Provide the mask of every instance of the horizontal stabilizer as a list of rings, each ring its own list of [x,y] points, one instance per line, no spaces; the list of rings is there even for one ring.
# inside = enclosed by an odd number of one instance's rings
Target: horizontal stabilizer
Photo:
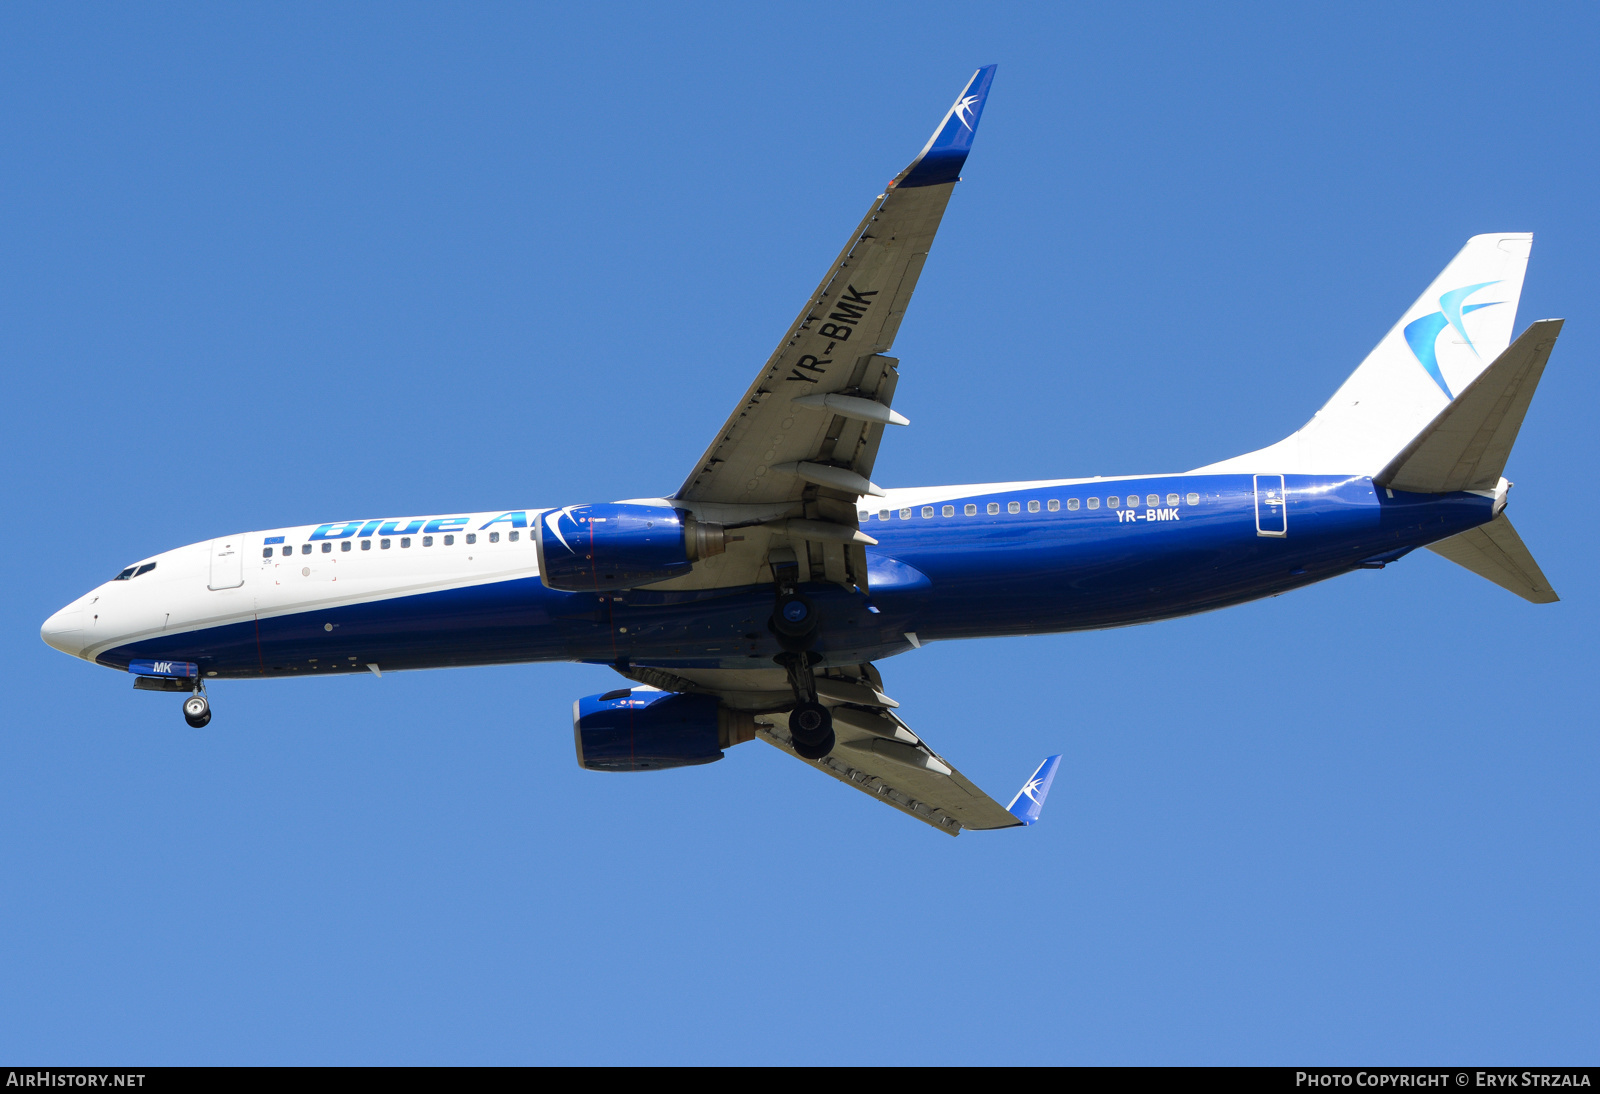
[[[1534,323],[1443,409],[1373,480],[1381,486],[1415,493],[1445,493],[1468,490],[1493,491],[1497,487],[1540,378],[1564,321],[1554,318]]]
[[[1560,600],[1503,511],[1489,523],[1429,545],[1430,550],[1534,603],[1550,603]]]

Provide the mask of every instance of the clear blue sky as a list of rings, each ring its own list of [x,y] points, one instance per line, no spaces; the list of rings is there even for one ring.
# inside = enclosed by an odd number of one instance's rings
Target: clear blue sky
[[[1598,19],[1592,5],[1105,6],[806,3],[708,6],[6,5],[0,13],[0,335],[5,507],[0,761],[0,1059],[63,1063],[688,1062],[1594,1062],[1600,1028],[1596,632]],[[1515,521],[1564,601],[1536,608],[1428,553],[1253,606],[1132,630],[929,647],[881,666],[912,723],[986,789],[1007,796],[1045,752],[1066,753],[1044,821],[1032,830],[945,838],[753,742],[706,768],[641,777],[585,773],[572,758],[570,701],[619,683],[606,668],[554,665],[216,686],[210,729],[184,727],[176,703],[44,647],[45,616],[142,554],[245,529],[397,513],[556,505],[669,492],[702,450],[873,196],[913,154],[975,66],[1000,64],[981,132],[897,345],[908,428],[885,443],[875,478],[889,486],[1181,470],[1272,442],[1307,419],[1472,233],[1537,232],[1519,320],[1569,319],[1510,466]]]

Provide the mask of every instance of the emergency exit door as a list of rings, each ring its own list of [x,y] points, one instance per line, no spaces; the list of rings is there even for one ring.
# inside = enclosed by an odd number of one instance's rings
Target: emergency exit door
[[[1254,477],[1256,523],[1258,536],[1285,537],[1287,532],[1286,497],[1283,475],[1258,475]]]
[[[211,551],[209,590],[221,590],[235,588],[243,585],[243,536],[212,540]]]

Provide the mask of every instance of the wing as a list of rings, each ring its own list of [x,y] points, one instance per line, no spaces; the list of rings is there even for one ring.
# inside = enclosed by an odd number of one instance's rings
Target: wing
[[[797,759],[953,837],[964,828],[991,829],[1030,825],[1037,820],[1060,757],[1048,757],[1006,807],[985,793],[931,747],[900,716],[897,703],[883,694],[881,677],[873,664],[816,670],[815,684],[819,700],[831,708],[836,745],[828,755],[817,761],[803,759],[793,749],[785,711],[794,699],[782,670],[663,670],[634,666],[617,667],[628,678],[663,690],[715,694],[734,709],[753,712],[754,734]]]
[[[933,827],[954,836],[964,828],[993,829],[1023,826],[1038,818],[1035,803],[1042,804],[1043,792],[1027,793],[1040,779],[1030,779],[1008,809],[982,791],[942,756],[935,752],[892,710],[840,705],[832,708],[836,745],[828,755],[817,761],[803,759],[791,748],[786,715],[770,715],[757,719],[756,732],[763,740],[817,769]],[[1035,809],[1031,818],[1017,811],[1019,802]]]
[[[878,197],[746,393],[673,500],[707,506],[760,506],[769,522],[775,512],[819,524],[814,529],[790,528],[790,539],[816,544],[813,573],[828,580],[853,580],[865,588],[865,563],[856,533],[856,502],[861,495],[879,493],[870,480],[884,426],[907,422],[889,409],[897,381],[896,360],[883,355],[892,345],[973,138],[995,70],[993,65],[977,70],[917,158]]]

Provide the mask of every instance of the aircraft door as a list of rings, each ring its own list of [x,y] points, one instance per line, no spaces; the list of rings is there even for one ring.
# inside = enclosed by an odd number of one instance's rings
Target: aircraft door
[[[208,587],[211,591],[237,588],[244,584],[243,564],[244,556],[243,536],[214,539],[211,545],[210,574]]]
[[[1256,523],[1258,536],[1285,537],[1287,532],[1286,495],[1283,475],[1258,475],[1254,477]]]

